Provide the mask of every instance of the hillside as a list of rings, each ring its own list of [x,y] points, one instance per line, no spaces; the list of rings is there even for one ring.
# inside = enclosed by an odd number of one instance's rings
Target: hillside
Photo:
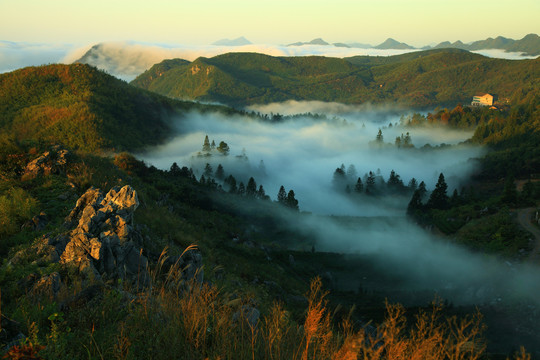
[[[513,61],[488,58],[457,49],[437,49],[387,57],[370,57],[362,56],[343,59],[310,56],[306,57],[275,57],[251,53],[226,54],[210,58],[199,58],[191,63],[179,60],[177,64],[167,61],[156,65],[135,79],[131,84],[174,98],[215,101],[234,106],[243,106],[260,103],[268,103],[289,100],[309,100],[332,101],[353,104],[369,102],[376,103],[397,103],[402,105],[419,107],[470,102],[471,96],[477,92],[492,92],[503,98],[521,97],[532,89],[538,90],[538,60]]]
[[[164,97],[135,88],[91,66],[80,64],[71,65],[52,65],[37,67],[31,67],[0,75],[0,137],[29,142],[60,143],[70,148],[92,151],[103,149],[132,150],[162,142],[170,131],[169,118],[173,115],[178,115],[184,110],[196,107],[201,109],[205,106],[171,100]]]

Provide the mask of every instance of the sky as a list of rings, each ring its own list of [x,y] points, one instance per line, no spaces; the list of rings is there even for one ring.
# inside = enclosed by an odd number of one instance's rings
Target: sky
[[[86,44],[105,41],[127,41],[132,40],[156,44],[175,44],[198,45],[209,44],[220,39],[244,36],[253,43],[264,44],[284,44],[300,41],[307,41],[320,37],[329,42],[360,42],[375,45],[390,37],[414,46],[421,46],[448,40],[469,42],[499,35],[519,40],[528,33],[540,33],[540,0],[491,1],[479,0],[473,2],[462,0],[336,0],[332,1],[310,0],[189,0],[97,0],[89,1],[67,0],[0,0],[0,40],[17,42]]]

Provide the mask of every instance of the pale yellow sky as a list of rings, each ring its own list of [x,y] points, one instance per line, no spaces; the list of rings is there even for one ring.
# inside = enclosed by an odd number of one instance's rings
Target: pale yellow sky
[[[440,42],[461,40],[467,42],[500,35],[518,40],[529,33],[540,33],[540,0],[516,0],[512,1],[486,0],[467,1],[463,0],[325,0],[189,0],[91,0],[0,0],[0,40],[57,43],[82,43],[119,40],[129,40],[167,44],[208,44],[220,39],[243,36],[255,43],[283,44],[320,37],[329,42],[360,42],[375,45],[389,37],[417,46]]]

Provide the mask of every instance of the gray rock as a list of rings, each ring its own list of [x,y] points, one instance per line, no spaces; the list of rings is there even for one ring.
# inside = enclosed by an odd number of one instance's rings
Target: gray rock
[[[50,174],[57,174],[65,171],[65,168],[68,162],[69,152],[68,150],[62,149],[58,146],[54,146],[51,151],[47,151],[26,165],[22,178],[24,180],[34,179],[35,178],[42,175],[46,176]]]
[[[61,287],[61,278],[59,272],[55,272],[44,276],[35,282],[31,290],[32,295],[37,298],[47,298],[53,300],[57,298],[57,295]]]

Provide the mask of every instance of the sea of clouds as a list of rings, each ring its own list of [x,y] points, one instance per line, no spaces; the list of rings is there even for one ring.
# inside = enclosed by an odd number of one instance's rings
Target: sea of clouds
[[[6,72],[28,66],[35,66],[52,63],[71,63],[80,59],[86,52],[95,47],[92,58],[89,63],[123,80],[130,81],[153,65],[165,59],[180,58],[191,61],[199,57],[210,57],[230,52],[255,52],[275,56],[303,56],[312,55],[343,58],[357,55],[380,56],[390,56],[418,50],[389,50],[356,48],[316,45],[292,46],[260,44],[253,44],[241,46],[191,45],[179,45],[153,44],[134,42],[105,42],[97,44],[80,45],[74,44],[55,44],[0,41],[0,72]],[[475,52],[486,56],[510,59],[524,59],[533,57],[523,56],[519,53],[508,53],[503,50],[481,50]]]

